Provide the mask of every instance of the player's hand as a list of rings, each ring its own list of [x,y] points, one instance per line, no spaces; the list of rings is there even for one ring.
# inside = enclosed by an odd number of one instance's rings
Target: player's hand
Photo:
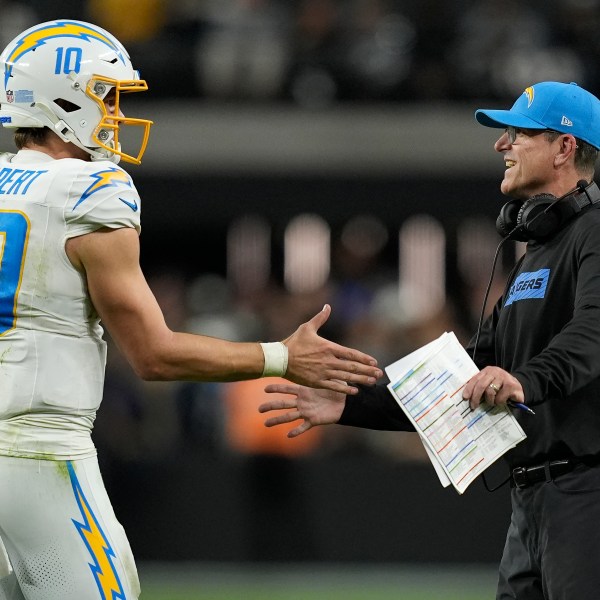
[[[520,403],[524,403],[524,391],[519,381],[508,372],[498,367],[486,367],[470,379],[465,386],[463,390],[463,399],[469,400],[472,410],[478,407],[482,402],[486,402],[492,405],[501,405],[506,404],[509,400]]]
[[[287,433],[287,437],[292,438],[300,435],[315,426],[335,423],[339,421],[345,406],[346,394],[325,390],[314,389],[292,384],[270,384],[265,387],[265,392],[272,393],[289,394],[289,397],[275,399],[264,403],[259,406],[259,412],[264,413],[275,410],[287,409],[287,412],[270,417],[264,422],[267,427],[290,423],[299,419],[303,419],[302,423]]]
[[[318,330],[329,318],[332,308],[326,304],[323,309],[309,321],[303,324],[288,338],[284,342],[289,350],[288,368],[285,377],[298,384],[340,392],[346,394],[359,392],[352,384],[374,385],[376,381],[383,373],[377,366],[377,361],[372,357],[359,351],[345,347],[327,340],[318,335]]]

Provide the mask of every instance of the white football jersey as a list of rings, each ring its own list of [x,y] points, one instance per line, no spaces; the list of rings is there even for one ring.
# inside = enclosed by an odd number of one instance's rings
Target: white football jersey
[[[106,351],[98,316],[88,296],[85,278],[72,266],[65,252],[65,240],[103,228],[131,227],[140,230],[140,198],[129,175],[121,168],[109,162],[87,162],[75,159],[56,160],[45,154],[30,150],[22,150],[15,154],[0,154],[0,454],[55,460],[75,459],[94,455],[95,451],[90,434],[103,391]]]

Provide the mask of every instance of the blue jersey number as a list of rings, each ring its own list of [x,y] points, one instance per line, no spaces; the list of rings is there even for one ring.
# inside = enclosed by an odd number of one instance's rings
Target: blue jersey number
[[[62,74],[60,73],[68,74],[72,72],[79,73],[81,69],[82,55],[82,49],[77,47],[67,47],[69,48],[57,47],[56,52],[57,56],[55,66],[55,74]]]
[[[21,283],[25,257],[30,227],[29,221],[25,214],[17,211],[0,211],[0,337],[15,327],[17,299]]]

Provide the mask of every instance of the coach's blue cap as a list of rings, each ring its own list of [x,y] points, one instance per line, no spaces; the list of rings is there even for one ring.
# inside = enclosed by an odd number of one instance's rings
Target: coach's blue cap
[[[496,128],[504,128],[508,126],[530,129],[548,129],[570,134],[600,150],[600,100],[574,83],[542,82],[526,88],[510,110],[478,109],[475,114],[477,121],[484,126]]]

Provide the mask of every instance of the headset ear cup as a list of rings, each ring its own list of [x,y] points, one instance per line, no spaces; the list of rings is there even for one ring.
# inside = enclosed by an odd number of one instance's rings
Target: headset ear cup
[[[557,199],[553,194],[539,194],[525,201],[518,212],[517,219],[517,226],[522,227],[522,234],[525,240],[541,240],[555,233],[560,227],[562,220],[558,211],[552,210],[545,212]]]
[[[496,221],[496,228],[499,234],[503,237],[508,236],[517,226],[517,221],[519,212],[523,204],[523,201],[514,199],[508,202],[502,207]]]

